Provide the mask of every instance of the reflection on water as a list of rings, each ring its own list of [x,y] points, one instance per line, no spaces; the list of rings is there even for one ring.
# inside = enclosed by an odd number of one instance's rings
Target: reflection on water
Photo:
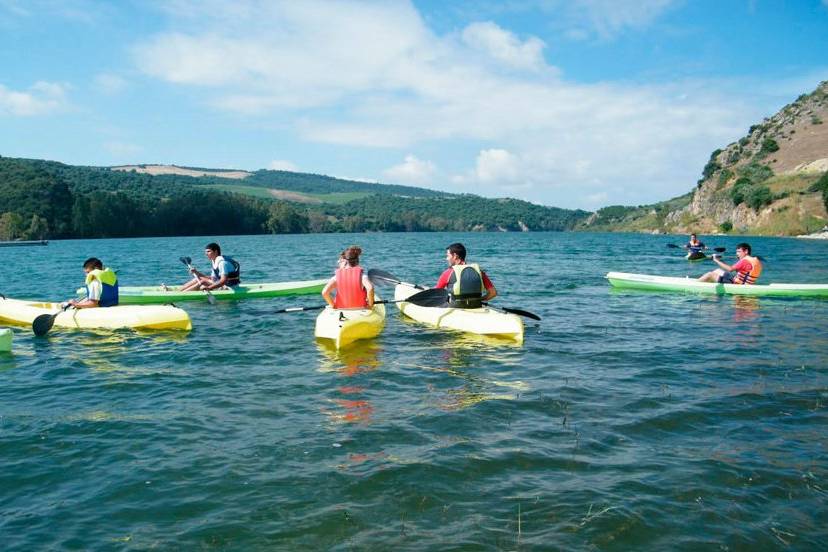
[[[322,409],[331,423],[355,423],[366,424],[370,423],[374,412],[374,408],[367,398],[364,387],[352,380],[360,380],[359,376],[364,376],[377,369],[380,365],[379,356],[382,350],[376,340],[364,340],[356,342],[345,348],[338,350],[327,341],[319,340],[317,344],[320,352],[320,360],[319,371],[336,373],[344,379],[340,385],[334,390],[335,397],[326,399],[331,407]]]

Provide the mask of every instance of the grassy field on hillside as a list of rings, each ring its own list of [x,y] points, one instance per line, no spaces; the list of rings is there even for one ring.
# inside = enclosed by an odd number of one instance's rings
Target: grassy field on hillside
[[[283,198],[287,200],[306,203],[320,203],[343,204],[355,199],[358,199],[372,195],[365,192],[343,192],[324,194],[311,194],[296,192],[285,192],[287,195]],[[214,190],[241,194],[259,198],[276,199],[280,199],[279,194],[272,193],[271,189],[262,187],[230,184],[210,184],[202,187]]]

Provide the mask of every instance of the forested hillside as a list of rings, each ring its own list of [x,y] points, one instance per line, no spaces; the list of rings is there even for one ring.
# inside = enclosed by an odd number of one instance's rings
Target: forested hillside
[[[489,199],[471,195],[453,195],[413,187],[362,183],[322,176],[276,171],[258,171],[239,181],[248,186],[285,190],[317,196],[356,194],[358,198],[351,201],[304,203],[234,192],[227,178],[173,174],[152,175],[135,171],[118,171],[102,167],[72,166],[50,161],[0,158],[0,239],[79,238],[319,232],[487,230],[514,231],[568,230],[589,213],[541,206],[513,199]],[[220,184],[226,192],[213,189]]]

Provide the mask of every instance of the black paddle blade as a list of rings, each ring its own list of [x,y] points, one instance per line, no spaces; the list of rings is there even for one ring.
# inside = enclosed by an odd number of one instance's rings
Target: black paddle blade
[[[445,307],[448,299],[448,294],[447,290],[440,288],[436,288],[432,289],[427,289],[412,295],[405,299],[404,301],[422,307]]]
[[[539,321],[541,321],[541,317],[533,313],[523,310],[503,307],[499,307],[505,312],[528,318]]]
[[[378,283],[378,281],[389,282],[396,283],[394,284],[400,283],[400,280],[395,276],[389,272],[378,269],[370,269],[367,274],[368,278],[374,283]]]
[[[43,314],[36,317],[32,324],[33,333],[37,336],[45,336],[53,326],[56,318],[60,313],[56,313],[54,314]]]
[[[665,245],[667,246],[665,247],[672,248],[680,248],[682,247],[675,244],[669,243]]]
[[[726,251],[726,248],[724,247],[714,247],[713,250],[720,253]]]

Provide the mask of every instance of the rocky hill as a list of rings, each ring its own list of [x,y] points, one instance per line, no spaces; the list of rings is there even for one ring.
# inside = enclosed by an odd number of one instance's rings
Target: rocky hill
[[[631,207],[617,206],[601,209],[581,225],[582,229],[680,233],[695,231],[702,233],[727,233],[769,235],[797,235],[816,231],[828,224],[828,175],[828,145],[828,81],[820,84],[812,93],[803,95],[771,117],[751,127],[748,134],[739,140],[713,152],[695,189],[690,193],[669,201],[647,206]]]

